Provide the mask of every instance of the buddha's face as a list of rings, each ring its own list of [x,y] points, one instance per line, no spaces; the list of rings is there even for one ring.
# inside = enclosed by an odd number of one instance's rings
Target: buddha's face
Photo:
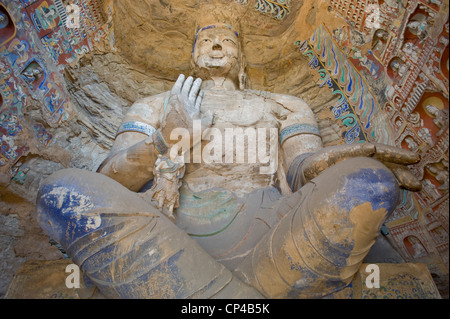
[[[239,56],[239,45],[238,38],[232,30],[225,28],[214,27],[209,29],[204,30],[199,33],[196,42],[193,55],[194,61],[199,68],[215,69],[218,71],[228,72],[238,64]]]

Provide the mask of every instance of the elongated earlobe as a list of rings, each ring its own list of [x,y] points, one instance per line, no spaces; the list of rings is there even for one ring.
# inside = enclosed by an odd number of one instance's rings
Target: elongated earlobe
[[[246,70],[246,61],[244,56],[241,52],[240,57],[240,67],[238,75],[239,89],[242,90],[246,89],[249,85],[248,80],[248,76]]]
[[[239,74],[239,89],[242,90],[246,89],[247,87],[247,76],[245,72],[241,70]]]

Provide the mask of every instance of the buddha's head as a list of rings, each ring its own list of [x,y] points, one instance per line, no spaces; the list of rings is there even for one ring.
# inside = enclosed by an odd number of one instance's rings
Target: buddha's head
[[[207,23],[198,26],[196,32],[195,39],[193,44],[192,63],[191,61],[194,76],[201,77],[204,81],[213,77],[222,77],[231,80],[237,88],[244,89],[246,86],[246,75],[245,71],[246,65],[242,49],[238,21],[229,17],[217,18],[217,22],[211,23],[212,19],[204,18],[199,20]],[[231,21],[234,25],[229,23]]]

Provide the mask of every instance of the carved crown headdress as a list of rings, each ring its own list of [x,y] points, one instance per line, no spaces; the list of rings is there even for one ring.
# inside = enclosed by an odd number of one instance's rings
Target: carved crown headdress
[[[242,6],[237,7],[234,3],[226,3],[222,0],[223,1],[205,1],[200,3],[199,7],[195,32],[196,38],[201,31],[212,28],[225,28],[229,29],[233,31],[237,37],[239,37],[240,31],[240,20],[242,16],[241,9]]]

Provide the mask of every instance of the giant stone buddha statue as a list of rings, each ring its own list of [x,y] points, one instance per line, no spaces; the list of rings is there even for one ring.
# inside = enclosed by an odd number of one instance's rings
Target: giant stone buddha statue
[[[377,237],[384,221],[397,205],[400,187],[417,191],[420,186],[406,167],[419,161],[418,155],[408,151],[376,143],[365,143],[324,147],[314,114],[306,102],[295,96],[250,90],[247,85],[239,22],[222,20],[200,25],[193,41],[192,76],[180,75],[170,91],[136,101],[125,116],[110,154],[96,172],[70,168],[53,173],[41,186],[37,201],[37,216],[41,226],[52,238],[61,244],[89,281],[107,298],[321,298],[345,288],[351,281]],[[173,204],[170,209],[164,205],[166,199]]]

